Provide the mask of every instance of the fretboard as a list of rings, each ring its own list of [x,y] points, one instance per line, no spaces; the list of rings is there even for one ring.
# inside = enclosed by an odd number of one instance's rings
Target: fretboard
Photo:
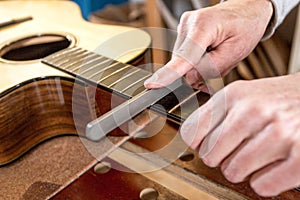
[[[86,82],[103,88],[109,91],[122,96],[128,99],[147,90],[143,85],[144,81],[152,75],[152,73],[143,69],[119,62],[90,51],[77,47],[73,47],[62,50],[43,59],[42,62],[46,64],[69,74]],[[192,90],[188,85],[183,85],[172,93],[157,102],[158,103],[150,108],[164,114],[166,110],[168,117],[178,122],[182,122],[196,109],[203,104],[209,99],[209,95],[197,90]],[[162,105],[165,110],[161,110],[161,106],[155,106],[158,105]]]

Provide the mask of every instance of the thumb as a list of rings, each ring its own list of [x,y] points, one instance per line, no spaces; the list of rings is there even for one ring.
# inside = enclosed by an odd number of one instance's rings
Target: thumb
[[[149,89],[152,88],[157,88],[164,87],[169,85],[179,78],[183,76],[189,71],[193,68],[192,64],[185,60],[179,57],[175,56],[173,56],[173,57],[165,66],[161,68],[157,71],[149,78],[144,82],[144,86]]]
[[[206,51],[204,50],[207,48],[202,48],[202,46],[190,39],[186,37],[180,46],[176,47],[173,52],[171,60],[162,68],[155,73],[148,79],[144,82],[145,88],[158,88],[163,87],[169,85],[179,78],[183,76],[188,72],[198,65]]]

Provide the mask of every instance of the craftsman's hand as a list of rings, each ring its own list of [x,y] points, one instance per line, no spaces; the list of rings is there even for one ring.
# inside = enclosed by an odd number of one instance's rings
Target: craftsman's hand
[[[265,196],[271,196],[276,195],[284,191],[300,185],[300,89],[299,85],[300,81],[300,73],[292,75],[251,81],[237,81],[227,86],[217,93],[205,104],[194,112],[183,124],[181,128],[181,134],[184,140],[189,146],[197,151],[205,164],[212,167],[220,166],[225,177],[230,181],[236,183],[243,181],[249,177],[252,188],[260,195]]]
[[[168,85],[181,76],[185,75],[188,83],[196,88],[202,79],[215,78],[225,75],[252,51],[261,39],[271,18],[273,10],[272,5],[269,0],[229,0],[214,6],[194,11],[187,12],[182,15],[178,28],[178,35],[175,44],[172,59],[162,69],[157,72],[149,79],[145,83],[146,88],[156,88]],[[174,71],[179,75],[169,77],[170,70]],[[208,49],[208,53],[202,56]]]

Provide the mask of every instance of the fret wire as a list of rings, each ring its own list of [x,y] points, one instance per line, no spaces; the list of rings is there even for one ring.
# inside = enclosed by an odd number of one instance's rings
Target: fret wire
[[[107,67],[103,68],[95,73],[88,77],[86,78],[91,79],[94,77],[98,75],[104,71],[106,70],[114,67],[118,64],[121,64],[118,62],[116,62],[112,64]]]
[[[58,57],[69,52],[70,52],[74,51],[78,49],[77,47],[70,47],[72,48],[68,48],[54,53],[47,57],[47,61],[51,62],[55,60]]]
[[[69,70],[70,71],[75,72],[79,70],[81,68],[85,66],[85,64],[84,66],[85,62],[84,60],[91,58],[93,58],[93,56],[91,53],[90,55],[88,55],[82,58],[77,61],[73,62],[72,64],[65,67],[65,69]],[[95,59],[91,59],[93,60]],[[63,65],[62,67],[64,67]]]
[[[82,48],[75,48],[73,49],[71,50],[73,51],[62,52],[58,52],[60,53],[56,56],[55,57],[54,59],[49,60],[47,61],[54,62],[60,62],[65,60],[67,55],[75,53],[82,50],[80,49]],[[53,56],[52,54],[51,57]]]
[[[58,60],[54,62],[56,63],[56,64],[60,66],[64,64],[64,63],[68,63],[73,57],[80,55],[85,52],[87,51],[85,50],[80,49],[79,51],[73,52],[64,56],[61,56],[63,57]]]
[[[72,60],[75,60],[68,63],[65,63],[61,66],[65,68],[63,69],[69,69],[73,70],[73,67],[77,67],[78,65],[82,64],[82,63],[86,58],[87,60],[89,56],[94,55],[90,53],[92,52],[84,52],[83,54],[72,58]]]
[[[121,77],[121,78],[109,85],[107,86],[110,88],[120,82],[132,75],[138,72],[138,71],[142,71],[138,68],[132,72],[129,73]]]
[[[70,60],[71,56],[80,54],[81,52],[82,54],[82,50],[80,49],[78,49],[78,50],[70,52],[60,56],[61,57],[57,57],[57,59],[53,61],[52,62],[52,63],[56,63],[59,67],[60,66],[65,63],[68,63]]]
[[[133,67],[129,65],[125,65],[125,66],[121,68],[106,76],[100,79],[97,83],[99,83],[105,80],[118,73],[128,68]]]
[[[83,67],[89,67],[87,66],[93,62],[99,61],[98,62],[104,57],[97,56],[99,55],[91,54],[87,57],[87,61],[82,64],[82,62],[80,65],[76,65],[76,67],[72,70],[75,71],[76,71]],[[88,70],[90,68],[88,68],[83,71],[83,72]]]
[[[201,92],[201,90],[197,90],[195,91],[182,101],[180,102],[167,112],[169,113],[170,114],[179,107],[185,103],[189,100],[196,95]]]
[[[141,82],[145,80],[150,77],[151,77],[152,74],[150,74],[138,80],[127,86],[127,87],[120,91],[121,93],[125,93],[125,91],[134,86],[135,85],[136,85]]]
[[[81,58],[86,56],[89,52],[90,51],[85,51],[87,50],[80,52],[79,52],[75,54],[71,55],[68,55],[67,63],[65,60],[65,62],[61,62],[60,65],[62,68],[66,69],[75,62],[77,62],[78,59],[82,59]]]
[[[97,58],[96,60],[92,62],[85,66],[91,65],[90,67],[80,72],[80,75],[85,76],[83,77],[91,78],[107,69],[107,68],[103,68],[103,67],[107,66],[102,64],[109,62],[110,61],[111,63],[111,60],[107,59],[104,58],[106,57],[100,57],[99,61],[102,60],[101,62],[98,62],[97,61],[99,60]],[[97,68],[97,67],[101,67],[101,69],[98,71],[97,71],[89,76],[88,75],[89,72],[93,72],[91,71]],[[109,66],[108,68],[113,67],[114,65],[118,63],[119,62],[114,61],[114,63],[110,65]],[[98,63],[93,64],[96,61]],[[86,73],[86,75],[83,74]],[[103,60],[104,59],[106,60]]]

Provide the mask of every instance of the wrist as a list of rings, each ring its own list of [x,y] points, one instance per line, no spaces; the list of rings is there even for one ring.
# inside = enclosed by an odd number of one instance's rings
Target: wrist
[[[273,2],[273,0],[221,0],[220,2],[232,3],[237,4],[241,4],[245,7],[253,9],[256,13],[256,17],[263,20],[260,21],[265,24],[264,25],[265,31],[262,39],[264,39],[270,37],[274,32],[276,21],[275,10]]]
[[[263,36],[262,40],[269,38],[274,32],[275,28],[275,23],[276,25],[275,20],[276,22],[275,17],[275,11],[274,7],[273,2],[272,0],[262,0],[265,5],[264,7],[266,10],[266,14],[267,14],[269,19],[268,20],[268,21],[265,32]]]

